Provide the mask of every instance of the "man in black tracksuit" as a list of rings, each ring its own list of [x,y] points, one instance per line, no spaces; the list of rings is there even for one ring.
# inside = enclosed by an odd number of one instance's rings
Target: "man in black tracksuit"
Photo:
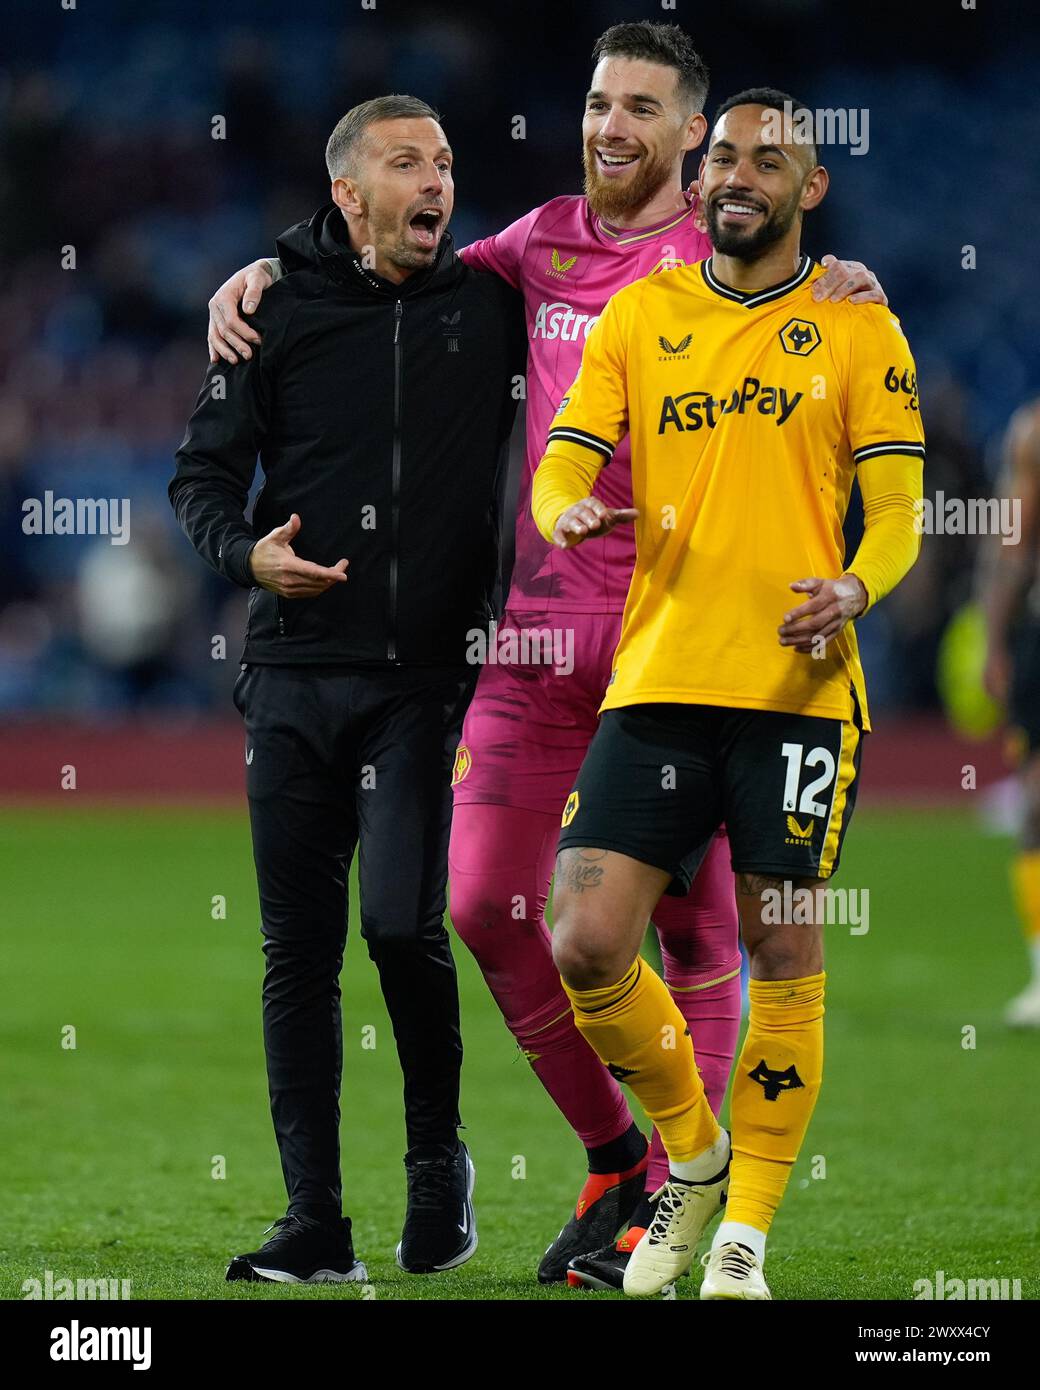
[[[397,1262],[412,1273],[444,1269],[468,1259],[476,1245],[470,1157],[457,1137],[461,1048],[456,977],[444,921],[451,763],[477,670],[466,662],[467,633],[488,627],[497,569],[499,489],[515,406],[513,381],[524,369],[526,346],[520,300],[498,277],[469,270],[454,254],[445,226],[451,210],[450,155],[434,113],[411,97],[366,102],[341,121],[328,147],[335,201],[278,241],[287,274],[265,295],[256,320],[263,342],[248,361],[211,367],[180,449],[169,497],[194,548],[223,576],[251,590],[246,642],[234,700],[245,720],[248,793],[266,960],[262,1015],[272,1113],[290,1204],[271,1241],[230,1263],[228,1278],[310,1281],[366,1278],[341,1212],[338,1130],[342,1053],[339,975],[345,941],[348,869],[358,846],[362,935],[377,967],[404,1075],[409,1205]],[[258,454],[265,479],[250,522],[243,519]]]

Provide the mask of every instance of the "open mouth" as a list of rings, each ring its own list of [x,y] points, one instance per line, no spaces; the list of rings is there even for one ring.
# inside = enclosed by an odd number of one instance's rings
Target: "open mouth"
[[[638,161],[640,157],[638,153],[633,154],[609,152],[598,149],[595,151],[597,168],[600,172],[608,177],[616,177]]]
[[[409,225],[416,238],[424,248],[431,249],[436,245],[437,238],[443,222],[443,213],[440,209],[428,208],[420,211],[411,219]]]
[[[735,221],[749,221],[755,216],[761,213],[762,209],[754,204],[726,199],[717,201],[715,205],[720,214]]]

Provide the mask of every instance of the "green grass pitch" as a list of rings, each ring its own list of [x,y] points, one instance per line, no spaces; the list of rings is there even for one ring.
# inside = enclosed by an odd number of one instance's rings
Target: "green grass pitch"
[[[227,1255],[253,1246],[285,1203],[266,1103],[259,1006],[261,966],[256,895],[243,810],[9,810],[0,815],[4,889],[2,1046],[4,1206],[1,1295],[16,1300],[26,1278],[130,1278],[134,1297],[184,1299],[357,1298],[359,1286],[303,1288],[223,1283]],[[776,1299],[909,1298],[918,1278],[1020,1278],[1023,1299],[1038,1296],[1033,1221],[1040,1185],[1040,1109],[1035,1102],[1040,1036],[1008,1033],[999,1021],[1003,1003],[1024,981],[1025,965],[1007,888],[1008,841],[984,837],[964,814],[858,813],[836,885],[870,889],[870,931],[828,930],[827,1064],[820,1102],[771,1239],[768,1273]],[[457,942],[466,1048],[462,1107],[476,1167],[480,1250],[465,1268],[437,1277],[405,1277],[393,1263],[405,1203],[400,1078],[385,1010],[353,916],[343,981],[345,1058],[342,1132],[346,1203],[375,1298],[586,1299],[605,1296],[538,1286],[533,1276],[541,1251],[564,1221],[582,1179],[581,1150],[516,1051],[472,962]],[[226,920],[210,915],[214,895],[226,897]],[[76,1028],[75,1050],[61,1047],[66,1025]],[[375,1049],[361,1046],[367,1025],[375,1027]],[[814,1155],[825,1159],[826,1176],[813,1177]],[[976,1030],[973,1050],[961,1045],[968,1025]],[[211,1175],[219,1154],[227,1176]]]

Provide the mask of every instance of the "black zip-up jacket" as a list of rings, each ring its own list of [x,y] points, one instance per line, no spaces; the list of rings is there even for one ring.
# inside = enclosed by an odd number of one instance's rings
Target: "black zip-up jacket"
[[[211,365],[180,449],[169,495],[181,526],[200,555],[223,576],[252,590],[243,661],[260,664],[463,664],[470,630],[488,627],[498,564],[500,491],[526,347],[521,297],[498,277],[466,267],[445,232],[434,265],[395,285],[366,270],[351,250],[340,211],[331,203],[278,239],[278,252],[288,273],[265,292],[254,320],[263,340],[249,361]],[[302,522],[292,547],[298,556],[329,567],[345,556],[348,579],[315,598],[283,599],[255,585],[247,562],[255,542],[296,511]],[[259,454],[265,478],[249,525],[243,517]]]

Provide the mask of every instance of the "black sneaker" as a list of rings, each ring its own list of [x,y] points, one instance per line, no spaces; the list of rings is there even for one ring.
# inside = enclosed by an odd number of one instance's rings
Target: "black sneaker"
[[[613,1241],[619,1230],[628,1224],[644,1192],[648,1162],[648,1151],[635,1166],[622,1173],[589,1175],[579,1197],[574,1214],[545,1252],[537,1272],[538,1281],[543,1284],[567,1281],[570,1261],[578,1256],[599,1250]]]
[[[405,1158],[408,1192],[406,1216],[401,1240],[396,1249],[397,1265],[407,1273],[421,1274],[445,1271],[465,1263],[476,1251],[478,1240],[472,1195],[475,1181],[475,1169],[465,1145],[461,1143],[455,1156],[428,1160]]]
[[[571,1288],[585,1288],[601,1291],[612,1290],[623,1291],[624,1273],[633,1251],[646,1232],[646,1227],[633,1224],[621,1237],[601,1249],[572,1259],[568,1267],[567,1282]]]
[[[277,1232],[259,1250],[233,1257],[226,1272],[226,1281],[246,1280],[250,1281],[312,1284],[368,1281],[367,1267],[355,1258],[349,1217],[336,1222],[324,1223],[312,1218],[291,1214],[277,1219],[268,1230]]]

